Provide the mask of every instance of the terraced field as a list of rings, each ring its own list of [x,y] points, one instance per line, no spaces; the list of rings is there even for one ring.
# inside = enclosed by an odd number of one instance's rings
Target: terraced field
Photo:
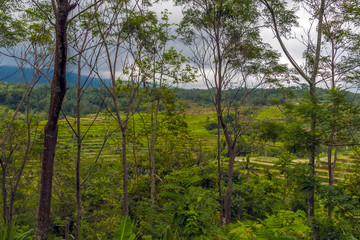
[[[203,151],[213,150],[216,148],[217,138],[216,131],[209,131],[204,127],[210,122],[216,122],[216,115],[212,108],[192,108],[186,111],[186,121],[188,125],[189,133],[192,139],[192,143],[187,143],[192,148],[191,144],[201,144]],[[117,128],[116,122],[105,117],[101,116],[93,122],[92,116],[88,116],[87,118],[83,118],[81,124],[81,131],[87,134],[83,142],[83,160],[92,162],[98,154],[103,144],[104,138],[107,134]],[[99,158],[101,160],[112,161],[119,160],[121,149],[119,148],[121,141],[121,135],[119,130],[113,133],[107,140]],[[345,175],[353,172],[354,168],[360,161],[352,158],[348,155],[339,153],[338,160],[335,171],[335,180],[344,179]],[[73,147],[76,142],[72,131],[68,124],[65,120],[61,120],[59,124],[59,148],[69,151],[74,153]],[[274,165],[278,159],[274,157],[257,156],[259,157],[251,157],[250,164],[254,165],[255,171],[258,175],[263,175],[266,169],[279,176],[279,171]],[[327,163],[327,159],[325,155],[316,161],[316,172],[318,176],[325,184],[328,180]],[[278,119],[282,116],[279,109],[275,107],[265,108],[257,115],[257,120]],[[145,137],[143,137],[135,148],[135,152],[146,152],[147,150]],[[135,116],[136,131],[141,131],[142,124],[139,117]],[[308,159],[296,159],[291,163],[307,163]],[[133,144],[129,140],[129,154],[132,154],[133,148]],[[237,162],[244,164],[244,157],[238,157]],[[277,142],[274,146],[281,148],[282,142]],[[74,119],[68,119],[70,123],[74,123]],[[46,122],[42,122],[43,127]],[[242,164],[237,164],[237,168]]]
[[[355,166],[359,164],[359,160],[354,159],[350,158],[347,154],[341,154],[338,158],[335,170],[335,184],[339,180],[344,178],[347,174],[352,174],[354,170]],[[252,158],[251,157],[250,164],[255,166],[255,171],[258,175],[262,175],[266,168],[270,168],[270,171],[279,174],[280,170],[279,170],[274,166],[276,161],[279,159],[275,157],[265,157],[261,156]],[[316,168],[315,170],[320,180],[324,184],[328,182],[327,157],[321,157],[316,163]],[[309,159],[294,159],[291,164],[302,163],[307,164]],[[237,157],[237,162],[244,164],[246,161],[244,157]]]
[[[111,132],[117,129],[117,123],[113,120],[106,119],[105,116],[101,116],[93,122],[91,116],[82,119],[81,126],[82,135],[87,132],[86,136],[83,141],[83,148],[82,150],[84,159],[94,159],[97,155],[103,144],[106,134],[111,133],[111,135],[107,140],[101,154],[100,159],[113,160],[119,159],[119,155],[121,142],[121,133],[119,129],[112,133]],[[195,109],[193,113],[186,113],[186,119],[190,136],[195,143],[201,142],[204,151],[215,147],[217,138],[215,134],[206,130],[205,127],[206,123],[215,119],[214,111],[204,111],[198,112],[195,116]],[[71,128],[65,119],[62,119],[59,123],[59,132],[58,136],[59,148],[71,150],[76,143],[75,137]],[[142,152],[147,151],[146,140],[143,136],[140,142],[140,146],[136,146],[136,151]],[[141,121],[139,116],[135,116],[136,134],[139,134],[142,130],[143,123]],[[128,135],[129,141],[128,151],[132,149],[131,136]],[[74,126],[74,119],[68,118],[69,122]],[[42,121],[41,127],[45,126],[46,121]]]

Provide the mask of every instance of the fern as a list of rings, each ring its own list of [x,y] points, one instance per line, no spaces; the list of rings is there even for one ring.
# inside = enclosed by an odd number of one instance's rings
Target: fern
[[[310,238],[311,234],[311,228],[307,225],[307,221],[305,213],[301,211],[294,212],[290,211],[286,211],[282,210],[276,215],[272,215],[267,218],[262,222],[263,226],[258,229],[257,232],[259,239],[302,239],[306,239]]]

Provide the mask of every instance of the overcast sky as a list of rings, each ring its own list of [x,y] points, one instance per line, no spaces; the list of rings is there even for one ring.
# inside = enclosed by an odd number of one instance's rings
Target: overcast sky
[[[150,10],[154,11],[160,15],[161,11],[167,9],[171,12],[170,19],[170,23],[179,24],[182,18],[182,8],[179,6],[174,6],[172,1],[160,1],[153,5]],[[297,39],[284,40],[289,51],[297,61],[301,64],[302,62],[302,54],[304,50],[304,47]],[[268,43],[282,55],[281,60],[282,63],[288,63],[287,59],[284,55],[277,41],[274,37],[273,33],[269,28],[268,30],[262,29],[261,33],[263,40]],[[300,25],[305,28],[308,28],[310,25],[306,12],[302,11],[296,13],[301,17],[299,20]],[[188,47],[183,44],[177,42],[173,44],[177,50],[182,50],[183,54],[189,57],[191,53]],[[14,61],[8,58],[2,57],[1,60],[0,65],[15,65]],[[191,88],[205,88],[205,85],[201,82],[186,85],[182,87]],[[305,31],[301,28],[295,28],[294,31],[297,37],[300,37]],[[104,70],[104,77],[108,77],[105,68]],[[67,68],[71,71],[71,67]]]
[[[174,6],[174,3],[171,1],[162,2],[154,4],[150,9],[156,12],[160,15],[160,12],[167,9],[172,13],[170,17],[170,22],[176,24],[180,23],[182,16],[182,8],[179,6]],[[261,36],[266,43],[270,44],[272,48],[278,51],[281,55],[280,63],[290,64],[288,60],[284,54],[280,46],[271,29],[261,29]],[[282,39],[295,60],[301,65],[303,62],[302,55],[305,48],[303,44],[297,39]],[[304,9],[300,8],[297,14],[299,17],[298,21],[300,27],[293,28],[294,35],[297,38],[301,38],[302,35],[305,35],[305,30],[309,29],[311,25],[309,20],[309,16]],[[188,47],[180,43],[176,43],[175,46],[178,50],[182,50],[185,55],[189,55],[190,53]],[[207,88],[201,81],[197,83],[189,84],[183,87],[190,88]]]

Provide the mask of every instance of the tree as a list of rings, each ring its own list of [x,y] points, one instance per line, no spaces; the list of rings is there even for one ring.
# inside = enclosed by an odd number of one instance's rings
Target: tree
[[[133,38],[132,42],[139,48],[135,52],[138,57],[136,64],[142,79],[144,81],[143,94],[148,97],[144,100],[150,119],[148,140],[149,160],[151,168],[151,188],[150,199],[155,203],[155,192],[156,182],[155,177],[156,173],[155,164],[155,148],[157,141],[159,126],[159,119],[160,107],[163,105],[172,105],[168,103],[174,98],[169,93],[168,85],[173,85],[188,82],[193,80],[194,76],[193,70],[190,66],[186,64],[187,59],[176,51],[173,47],[168,47],[169,42],[175,40],[176,36],[171,34],[171,26],[168,22],[169,12],[162,12],[161,20],[158,20],[154,12],[134,12],[129,16],[125,25],[127,29],[132,30],[128,32]]]
[[[315,110],[317,105],[316,87],[319,70],[321,53],[323,30],[323,22],[325,7],[325,0],[321,0],[319,4],[317,1],[301,1],[304,5],[311,16],[313,22],[318,21],[316,32],[316,41],[312,43],[312,36],[310,36],[310,29],[308,32],[308,36],[305,36],[305,40],[306,48],[304,53],[305,63],[305,68],[301,68],[299,64],[288,50],[283,40],[284,35],[288,35],[291,30],[291,27],[295,22],[294,12],[286,9],[286,2],[282,1],[274,1],[260,0],[266,9],[266,13],[269,17],[268,24],[272,29],[284,53],[297,72],[306,82],[309,86],[309,91],[311,104],[310,115],[310,135],[308,145],[309,153],[310,179],[312,179],[315,174],[315,159],[317,152],[318,141],[316,132],[318,115]],[[313,188],[309,190],[308,197],[308,215],[314,236],[316,239],[316,229],[312,222],[312,220],[315,214],[314,209],[314,203],[315,189]]]
[[[136,62],[138,59],[136,55],[131,55],[132,52],[130,52],[131,57],[126,58],[121,51],[126,49],[126,45],[125,43],[129,38],[126,31],[127,12],[131,5],[125,4],[118,2],[108,2],[102,10],[102,15],[105,19],[101,19],[99,14],[96,17],[96,30],[103,44],[105,59],[110,75],[110,79],[111,83],[110,87],[106,87],[111,96],[115,113],[114,117],[121,131],[122,139],[120,151],[121,153],[123,173],[123,215],[128,217],[129,213],[128,186],[128,182],[129,176],[128,171],[127,148],[127,135],[128,123],[137,105],[135,100],[137,93],[142,82],[142,80],[137,74]],[[124,75],[128,75],[129,79],[122,81],[118,73],[119,68],[123,70]],[[124,97],[126,103],[121,107],[119,99],[123,94],[127,95]],[[129,40],[129,46],[132,47],[132,42]],[[132,7],[136,9],[137,5]],[[124,115],[120,114],[124,111]],[[98,76],[102,79],[100,75]]]
[[[335,88],[332,88],[329,92],[326,100],[322,104],[319,110],[320,115],[319,128],[322,138],[322,142],[327,148],[329,187],[328,198],[328,217],[332,219],[332,212],[336,205],[333,202],[335,173],[335,169],[337,162],[337,154],[339,149],[349,146],[357,145],[358,141],[357,133],[358,131],[358,106],[354,105],[352,101],[350,101],[345,92]]]
[[[218,125],[225,137],[228,150],[229,162],[227,176],[227,190],[223,198],[220,187],[221,176],[219,178],[220,218],[225,217],[225,223],[229,225],[231,218],[231,199],[233,170],[236,154],[236,145],[247,124],[239,122],[238,115],[234,120],[234,129],[230,130],[230,125],[226,121],[226,116],[235,111],[246,102],[246,97],[255,89],[266,82],[268,83],[274,80],[275,76],[286,71],[285,67],[277,64],[278,55],[261,42],[259,34],[257,5],[252,1],[243,1],[239,2],[233,1],[215,0],[211,1],[177,1],[185,6],[184,17],[180,31],[183,35],[186,43],[191,44],[192,60],[198,68],[202,79],[207,87],[217,113]],[[221,175],[221,167],[220,155],[218,152],[218,174]],[[227,89],[234,89],[234,94],[229,95]],[[241,87],[245,88],[245,93],[239,94]],[[240,98],[238,105],[234,103]]]
[[[79,15],[82,12],[80,11],[70,18],[70,14],[76,7],[80,7],[78,1],[64,0],[59,0],[50,4],[53,10],[52,16],[47,13],[44,9],[44,5],[40,5],[37,1],[35,4],[55,28],[55,42],[54,69],[53,78],[51,84],[51,89],[50,106],[48,116],[48,121],[45,127],[44,134],[44,144],[42,164],[41,182],[39,208],[37,225],[35,239],[40,240],[47,239],[49,224],[50,226],[50,212],[54,161],[56,149],[57,137],[58,121],[62,105],[67,89],[66,73],[68,48],[67,31],[69,23]],[[97,4],[97,1],[89,7],[85,7],[85,9]]]
[[[351,2],[347,1],[330,1],[324,12],[323,37],[323,49],[321,55],[319,71],[320,82],[324,84],[330,91],[330,100],[332,100],[333,105],[329,107],[335,116],[340,116],[344,114],[339,111],[345,110],[344,105],[338,106],[344,103],[341,99],[339,90],[349,89],[355,87],[358,83],[356,79],[359,62],[358,54],[354,48],[358,41],[356,38],[357,34],[355,29],[356,23],[347,10]],[[334,183],[334,179],[335,175],[334,171],[336,166],[337,154],[340,145],[345,144],[338,140],[337,135],[341,134],[341,124],[339,121],[338,124],[330,124],[331,131],[326,134],[326,146],[327,144],[329,186],[332,187]],[[331,193],[329,192],[328,215],[331,219],[333,206]],[[322,119],[326,122],[327,119]]]
[[[15,6],[21,6],[21,3],[17,1],[5,0],[0,2],[0,8],[0,47],[11,47],[22,41],[24,38],[24,33],[26,32],[24,28],[24,22],[20,19],[13,16],[17,9]]]
[[[45,35],[49,30],[48,26],[41,25],[44,23],[42,18],[37,15],[31,8],[27,12],[19,15],[19,19],[11,19],[12,22],[18,24],[18,30],[23,32],[13,35],[15,41],[19,41],[16,49],[11,43],[6,44],[6,48],[1,50],[1,54],[13,59],[18,64],[18,70],[21,74],[21,79],[24,84],[25,88],[19,101],[16,101],[16,109],[12,112],[12,116],[4,122],[4,126],[1,138],[0,146],[2,153],[0,164],[2,168],[3,217],[4,223],[7,227],[8,232],[6,237],[10,237],[14,225],[15,213],[15,205],[18,195],[18,190],[21,183],[27,162],[31,156],[35,156],[33,147],[36,136],[36,118],[32,117],[31,98],[35,87],[42,76],[48,77],[44,71],[50,66],[51,54],[45,48],[51,48],[51,44],[49,40]],[[28,76],[26,72],[27,67],[31,69],[32,73]],[[20,120],[22,111],[24,116],[24,123]],[[30,19],[35,22],[27,21]],[[38,27],[43,26],[43,28]]]
[[[92,124],[83,133],[81,126],[81,116],[83,112],[82,110],[84,106],[83,101],[83,96],[88,89],[94,76],[94,69],[97,67],[101,49],[101,39],[97,38],[91,32],[92,23],[95,19],[95,15],[98,14],[97,8],[85,12],[81,15],[79,20],[71,25],[70,28],[73,37],[70,45],[75,53],[73,57],[76,58],[77,72],[76,97],[76,102],[75,119],[74,128],[65,116],[68,123],[71,128],[76,139],[76,158],[75,162],[76,188],[77,214],[76,218],[75,233],[74,237],[76,240],[81,239],[80,233],[82,222],[82,208],[81,190],[84,183],[91,174],[91,170],[87,171],[84,178],[82,180],[80,175],[81,171],[82,149],[84,139],[101,112],[104,100],[102,102],[95,116],[92,121]],[[106,133],[102,144],[97,155],[96,156],[94,162],[97,162],[108,138],[111,134]],[[82,74],[84,70],[89,70],[86,79],[82,81]]]

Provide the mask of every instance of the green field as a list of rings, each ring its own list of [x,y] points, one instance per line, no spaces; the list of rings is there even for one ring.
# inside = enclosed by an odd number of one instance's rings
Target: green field
[[[201,146],[202,150],[215,152],[217,144],[217,134],[216,130],[209,131],[204,127],[211,122],[216,122],[216,113],[211,107],[205,108],[199,108],[196,107],[186,110],[186,122],[188,126],[188,131],[191,141],[184,144]],[[100,116],[93,122],[93,114],[81,119],[81,130],[83,134],[87,130],[87,134],[82,143],[83,162],[92,161],[96,158],[103,143],[105,135],[117,127],[117,122],[113,119],[109,119],[104,116]],[[120,153],[119,148],[121,144],[121,133],[118,129],[107,141],[99,159],[107,161],[120,161]],[[257,154],[252,154],[250,163],[255,166],[255,172],[259,175],[263,175],[264,170],[268,169],[276,175],[280,176],[279,171],[274,165],[277,160],[276,156],[260,156]],[[358,161],[358,160],[349,157],[349,155],[339,153],[338,160],[335,171],[335,180],[344,179],[347,174],[351,174]],[[66,120],[62,119],[59,124],[59,133],[58,140],[60,149],[72,150],[76,143],[73,133]],[[278,120],[282,118],[282,113],[278,107],[263,107],[256,113],[256,121]],[[321,157],[316,162],[316,173],[324,184],[328,181],[327,164],[327,157]],[[136,147],[136,153],[140,155],[146,155],[147,150],[145,136],[142,136],[140,140],[142,147]],[[266,144],[268,149],[274,148],[279,149],[283,148],[283,142],[277,142],[272,144]],[[133,144],[129,143],[128,150],[129,160],[133,162],[132,150]],[[136,126],[142,126],[141,118],[135,114],[134,118]],[[245,161],[243,157],[239,156],[235,167],[238,168]],[[293,160],[293,164],[298,163],[302,163],[307,164],[308,160],[304,158]],[[136,134],[140,134],[142,127],[136,127]],[[74,119],[70,118],[67,120],[74,124]],[[46,121],[42,121],[41,127],[45,125]]]

